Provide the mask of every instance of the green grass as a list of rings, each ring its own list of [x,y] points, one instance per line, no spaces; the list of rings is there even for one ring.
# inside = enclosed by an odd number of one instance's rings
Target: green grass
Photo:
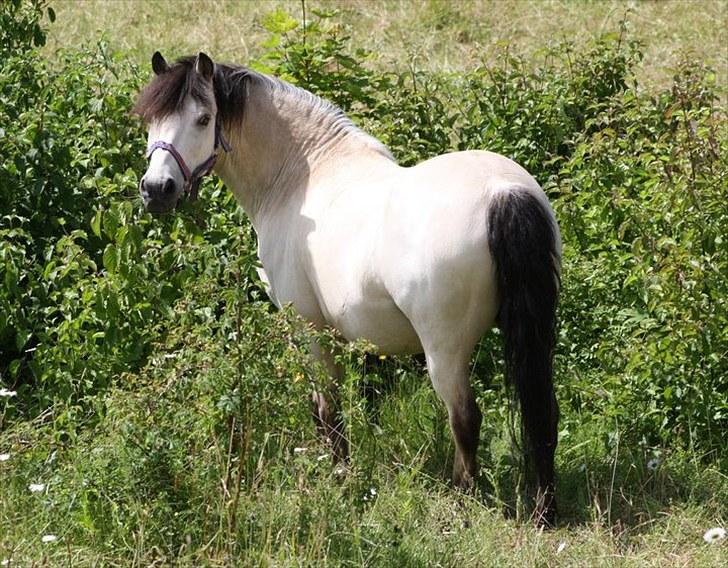
[[[640,83],[657,89],[669,85],[676,65],[684,56],[704,62],[716,69],[718,84],[728,85],[728,3],[721,0],[653,2],[492,0],[485,1],[414,0],[410,1],[351,0],[347,1],[307,1],[307,12],[317,9],[336,9],[341,11],[341,21],[349,26],[353,45],[369,49],[376,54],[375,65],[384,68],[414,68],[437,71],[459,71],[498,61],[506,43],[511,51],[522,53],[537,65],[547,57],[546,49],[555,42],[568,39],[580,43],[609,31],[619,31],[619,22],[626,17],[628,35],[642,41],[645,46],[645,60],[637,75]],[[300,19],[303,5],[298,0],[270,1],[208,1],[142,2],[134,0],[89,0],[73,2],[55,0],[52,4],[58,16],[49,36],[48,50],[77,45],[107,37],[114,47],[130,52],[140,64],[148,65],[152,53],[157,49],[172,57],[204,50],[216,59],[244,63],[257,58],[262,51],[261,43],[267,36],[260,23],[262,16],[273,9],[282,8]]]
[[[289,415],[274,417],[279,400],[248,409],[249,424],[216,421],[220,377],[231,375],[235,350],[195,337],[181,350],[165,352],[165,346],[140,375],[123,377],[98,405],[98,426],[75,439],[65,439],[63,425],[51,411],[33,424],[19,423],[2,433],[0,445],[10,449],[12,458],[0,466],[0,559],[12,559],[13,565],[134,566],[169,565],[196,566],[255,565],[288,566],[720,566],[726,544],[707,545],[701,538],[707,528],[726,525],[727,477],[686,452],[664,453],[656,471],[645,466],[649,455],[638,448],[601,443],[604,432],[586,429],[563,438],[558,461],[561,516],[559,529],[544,532],[534,528],[527,518],[529,508],[514,498],[519,469],[511,464],[506,414],[498,400],[485,407],[487,436],[480,451],[484,466],[476,495],[463,495],[451,489],[446,481],[451,450],[444,413],[422,373],[406,364],[393,391],[380,399],[378,427],[358,396],[353,380],[362,368],[350,367],[346,405],[353,448],[350,471],[342,476],[328,457],[329,449],[317,441],[306,411],[307,384],[289,381]],[[30,493],[26,486],[37,481],[47,484],[43,493]],[[57,534],[57,543],[41,544],[43,534]],[[257,426],[268,421],[265,436]]]

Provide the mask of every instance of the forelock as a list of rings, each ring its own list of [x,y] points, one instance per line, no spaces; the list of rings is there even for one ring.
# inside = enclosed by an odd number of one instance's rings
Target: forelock
[[[178,60],[165,72],[156,76],[142,91],[139,95],[132,111],[140,116],[147,122],[164,118],[181,109],[187,97],[191,96],[205,107],[212,107],[209,85],[194,69],[195,57],[185,57]]]

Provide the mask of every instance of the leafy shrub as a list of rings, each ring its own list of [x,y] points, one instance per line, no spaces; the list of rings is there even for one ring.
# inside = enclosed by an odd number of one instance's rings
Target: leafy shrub
[[[138,172],[144,171],[142,129],[128,114],[141,82],[138,71],[102,44],[93,49],[62,53],[53,65],[33,51],[5,60],[0,85],[0,122],[6,126],[1,138],[0,249],[0,278],[6,284],[0,291],[0,371],[5,380],[17,386],[22,400],[39,411],[53,401],[77,401],[107,387],[118,373],[142,366],[188,280],[227,259],[227,252],[220,256],[214,244],[224,245],[250,234],[239,231],[241,216],[230,198],[215,190],[211,198],[228,214],[211,216],[204,231],[193,207],[179,217],[153,221],[133,200],[137,194]],[[211,249],[200,246],[206,241]]]
[[[105,327],[112,335],[117,329],[111,307],[119,298],[110,281],[112,272],[99,274],[104,259],[111,269],[111,254],[101,255],[108,241],[116,238],[110,222],[111,215],[121,216],[126,224],[131,220],[131,204],[123,201],[125,190],[134,179],[133,165],[139,143],[124,117],[135,88],[134,79],[117,83],[111,72],[121,71],[122,64],[114,64],[103,45],[98,50],[64,54],[57,69],[34,52],[4,61],[0,90],[2,97],[0,116],[7,127],[2,140],[2,212],[3,254],[8,260],[0,269],[7,286],[0,299],[4,308],[0,328],[3,350],[2,364],[11,380],[28,383],[32,380],[48,381],[47,388],[34,391],[43,398],[52,392],[65,400],[74,389],[70,385],[75,382],[93,383],[97,363],[87,364]],[[98,225],[94,225],[95,234],[88,234],[95,207],[108,208],[111,212],[102,232]],[[139,244],[138,227],[128,227],[129,242]]]
[[[551,191],[558,192],[557,205],[567,246],[564,303],[564,348],[572,360],[562,359],[570,399],[628,424],[635,438],[666,445],[692,444],[706,450],[719,448],[721,435],[728,427],[728,358],[727,312],[721,299],[727,291],[725,229],[728,213],[726,206],[726,116],[715,106],[716,96],[704,68],[686,63],[676,74],[673,88],[654,99],[636,96],[632,90],[611,98],[601,112],[586,122],[584,132],[577,137],[573,156],[562,164]]]
[[[40,47],[46,44],[46,32],[41,23],[47,0],[7,0],[0,8],[0,59],[5,59],[14,55],[21,55],[34,47]],[[55,12],[51,7],[47,7],[46,14],[51,22],[55,21]]]
[[[529,72],[525,61],[504,51],[502,67],[479,69],[466,78],[465,92],[469,94],[464,104],[465,112],[459,131],[458,149],[487,148],[507,155],[521,164],[543,183],[555,170],[559,159],[569,157],[573,150],[575,137],[585,130],[587,122],[599,114],[613,96],[621,93],[626,89],[633,67],[642,59],[638,44],[633,41],[622,41],[621,35],[609,34],[598,39],[592,45],[577,51],[570,43],[563,43],[552,49],[549,54],[552,64]]]
[[[677,74],[674,89],[652,100],[630,85],[632,68],[641,58],[638,44],[612,34],[579,51],[567,43],[552,51],[551,64],[530,72],[518,57],[506,54],[500,67],[479,69],[461,76],[378,72],[366,65],[372,54],[350,49],[348,37],[333,13],[318,12],[303,26],[279,10],[264,21],[271,34],[267,53],[258,65],[334,101],[369,131],[383,139],[405,166],[449,150],[485,148],[509,155],[529,168],[553,199],[564,231],[565,259],[561,341],[558,355],[561,395],[574,420],[615,418],[628,423],[635,440],[651,444],[672,441],[718,451],[726,417],[726,311],[720,300],[725,291],[725,117],[715,105],[715,87],[696,65],[687,65]],[[142,80],[140,71],[104,46],[63,53],[54,65],[33,50],[35,28],[18,24],[13,33],[26,42],[3,61],[0,94],[1,149],[0,244],[0,369],[4,382],[18,387],[25,407],[36,413],[54,402],[74,403],[106,390],[121,373],[141,368],[163,338],[177,328],[195,330],[195,324],[174,309],[194,282],[203,281],[207,295],[238,286],[254,311],[267,306],[257,283],[254,236],[248,222],[219,183],[205,182],[201,205],[187,206],[175,218],[153,219],[141,211],[135,199],[138,173],[143,170],[143,132],[127,113]],[[40,7],[27,18],[15,2],[2,16],[37,23]],[[479,370],[498,370],[497,356],[487,354],[478,360]],[[209,309],[221,323],[230,318],[211,298]],[[480,397],[491,398],[494,383],[484,381]],[[230,282],[231,266],[240,281]]]
[[[719,448],[728,405],[726,311],[719,299],[725,289],[725,254],[726,116],[716,105],[716,88],[707,69],[687,62],[677,73],[673,89],[654,98],[638,94],[631,71],[642,58],[639,44],[619,34],[606,34],[584,50],[563,43],[548,53],[552,64],[531,72],[524,61],[504,51],[501,66],[481,68],[461,76],[435,76],[415,70],[404,74],[375,74],[364,65],[371,54],[348,55],[346,34],[325,14],[307,28],[305,40],[296,21],[278,12],[268,21],[271,70],[338,102],[349,114],[388,144],[401,163],[408,165],[447,151],[480,148],[500,152],[523,164],[543,185],[552,198],[562,226],[565,245],[562,331],[558,357],[562,398],[580,416],[622,421],[636,443],[696,445],[706,450]],[[493,372],[499,367],[490,355],[481,355],[479,370]],[[498,343],[487,337],[489,348]]]

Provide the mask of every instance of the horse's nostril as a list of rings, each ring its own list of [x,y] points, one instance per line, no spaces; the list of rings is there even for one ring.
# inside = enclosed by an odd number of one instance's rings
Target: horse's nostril
[[[145,187],[146,181],[144,177],[143,177],[140,182],[140,189],[141,191],[146,193],[147,191],[146,185]]]
[[[165,181],[163,188],[163,193],[168,194],[173,194],[175,191],[175,185],[174,180],[170,178]]]

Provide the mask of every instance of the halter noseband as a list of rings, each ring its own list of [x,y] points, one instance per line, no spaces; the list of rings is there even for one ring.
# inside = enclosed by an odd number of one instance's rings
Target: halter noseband
[[[214,150],[211,156],[192,171],[191,172],[181,155],[172,144],[161,140],[156,141],[149,146],[146,157],[149,161],[153,153],[156,149],[161,149],[170,153],[177,163],[185,181],[184,191],[189,192],[191,201],[197,199],[198,189],[203,177],[210,173],[216,162],[218,155],[218,148],[222,147],[223,151],[227,153],[232,149],[223,136],[219,121],[216,118],[215,129],[215,139]]]

